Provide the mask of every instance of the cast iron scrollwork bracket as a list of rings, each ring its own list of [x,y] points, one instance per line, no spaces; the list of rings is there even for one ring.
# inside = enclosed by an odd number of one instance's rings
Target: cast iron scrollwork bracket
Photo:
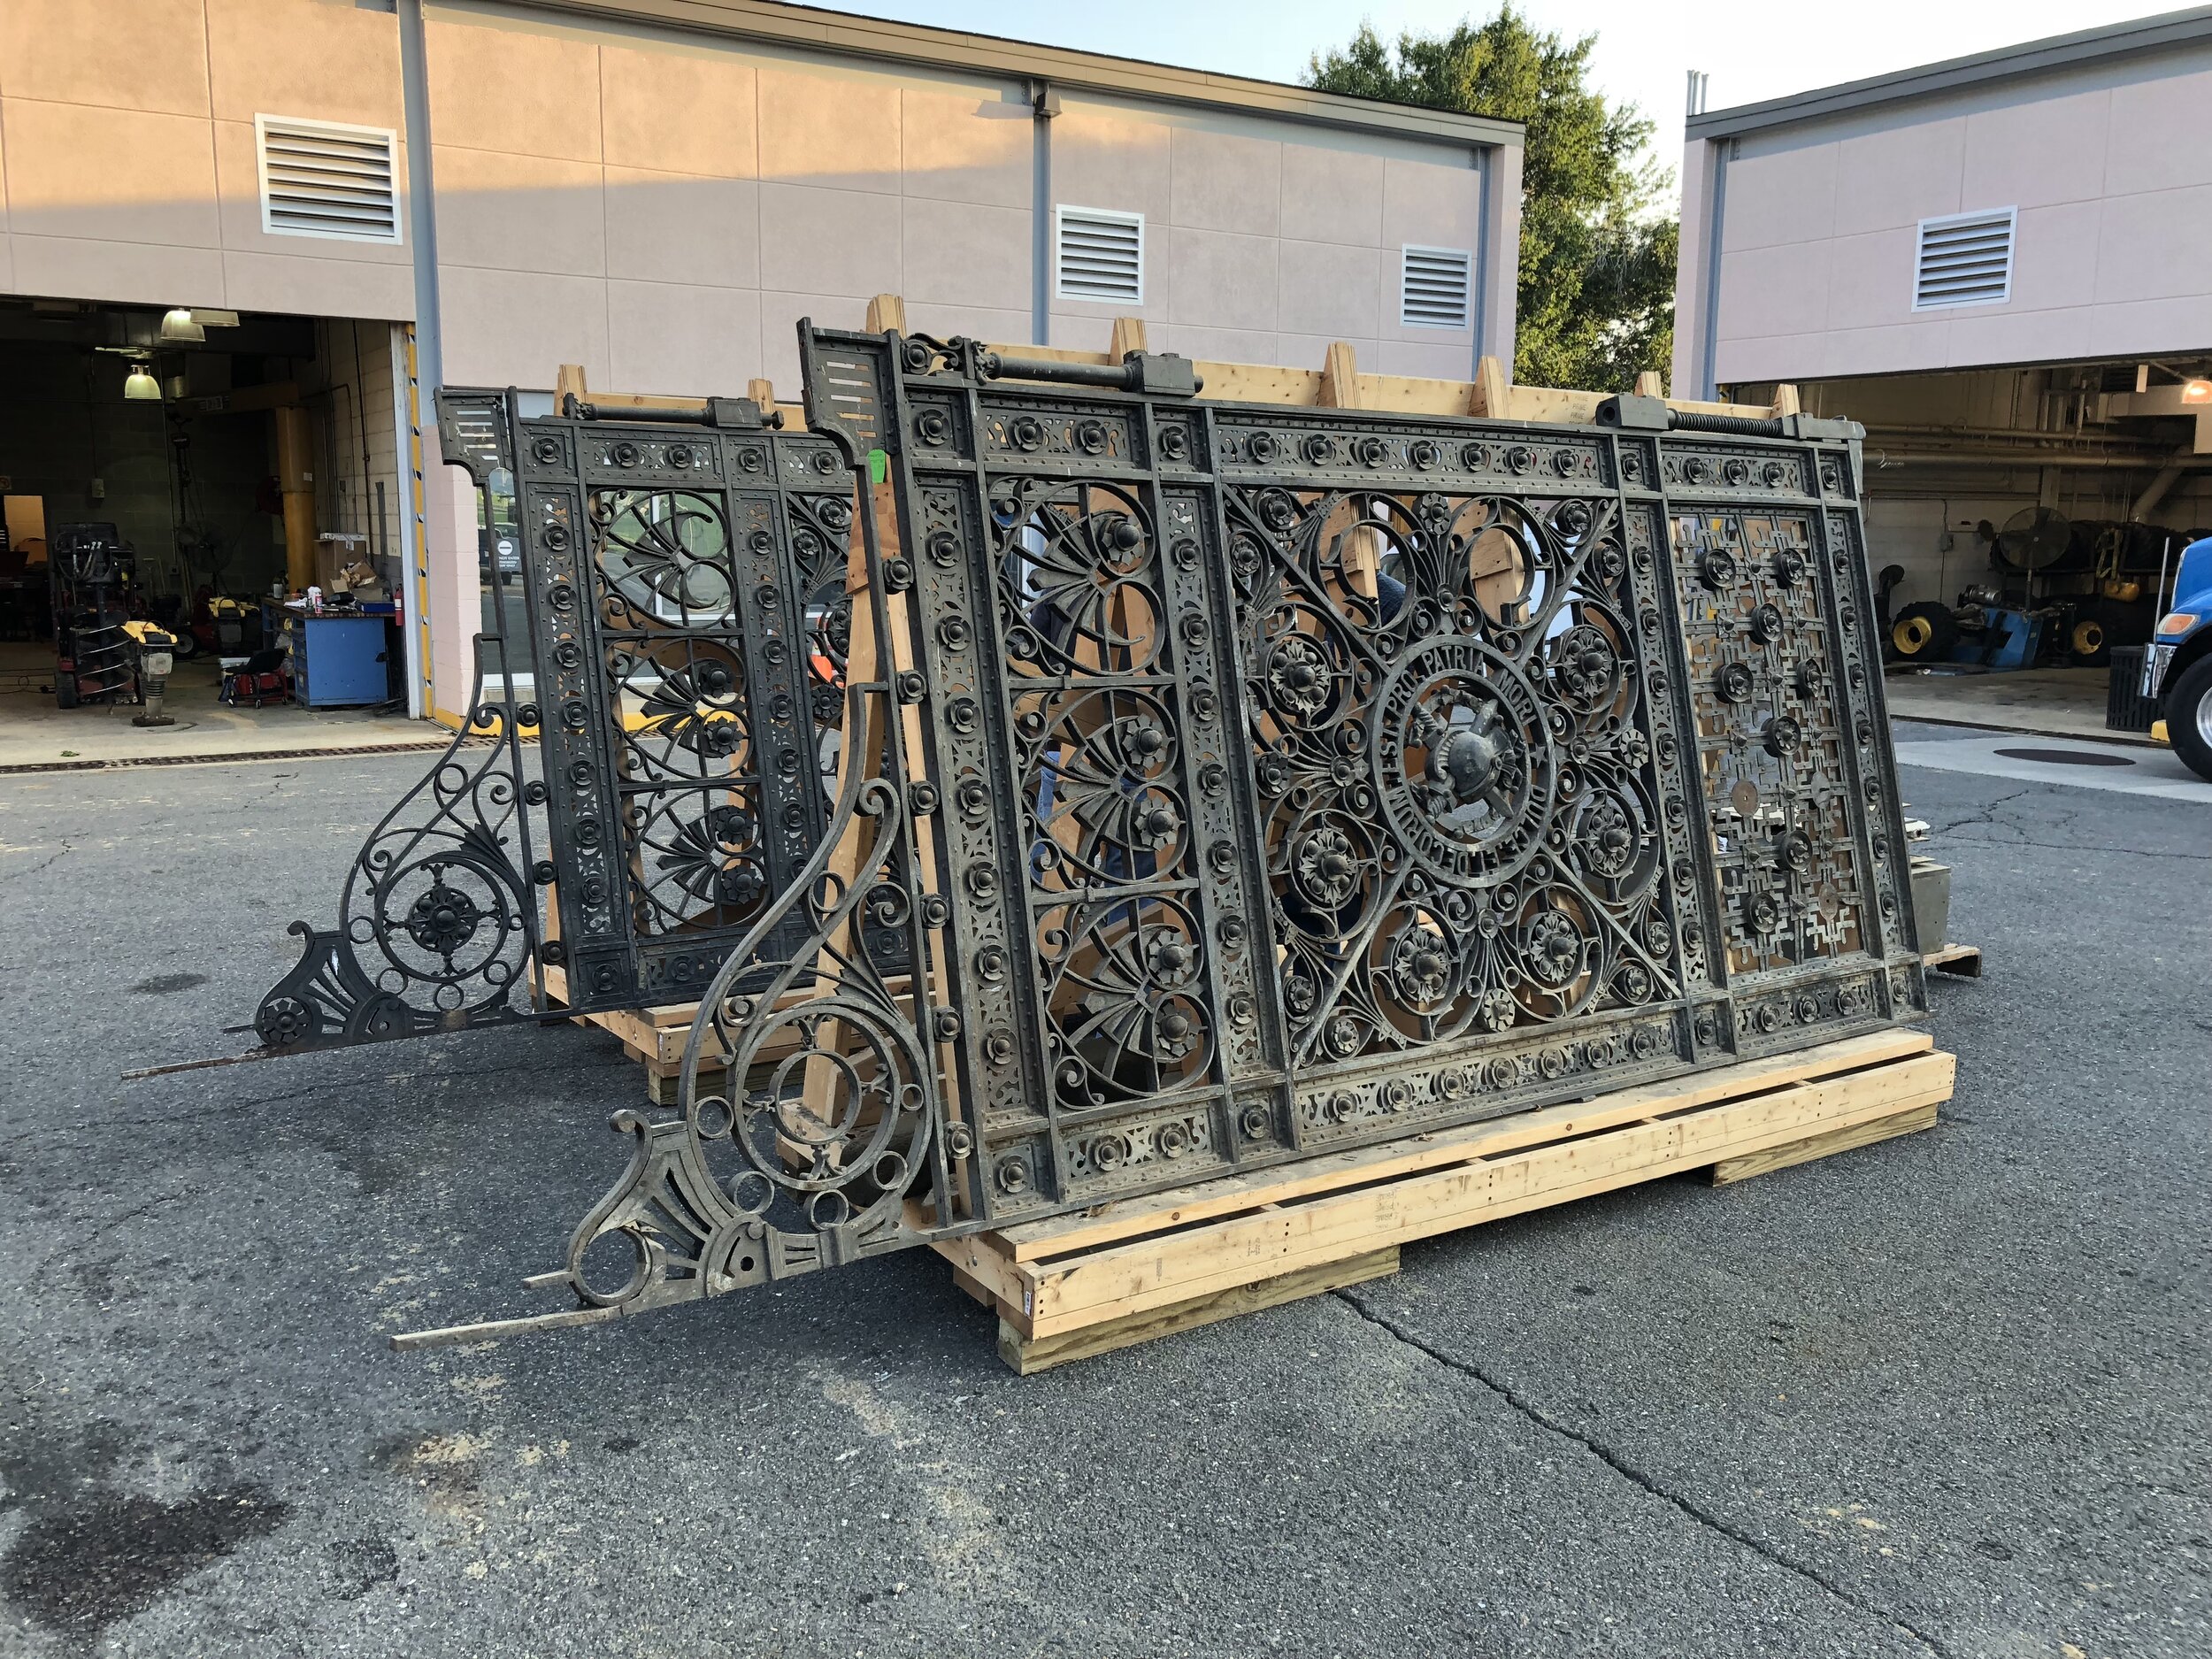
[[[934,809],[932,787],[910,782],[899,706],[915,698],[893,672],[896,618],[874,513],[862,511],[864,600],[886,672],[846,684],[846,733],[883,732],[881,746],[847,747],[837,800],[810,860],[724,961],[703,995],[685,1048],[678,1112],[663,1119],[626,1110],[611,1125],[635,1141],[629,1168],[573,1233],[562,1274],[585,1310],[624,1314],[709,1296],[910,1246],[950,1230],[953,1172],[945,1119],[939,1048],[959,1034],[957,1013],[932,1004],[930,972],[892,972],[869,936],[903,935],[899,965],[929,964],[928,932],[943,925],[943,899],[924,892],[915,817]],[[841,347],[833,363],[803,322],[810,428],[835,434],[862,479],[890,448],[888,349]],[[917,341],[916,373],[959,349]],[[835,380],[843,401],[834,409],[817,396]]]
[[[533,864],[528,809],[543,803],[545,787],[529,775],[518,732],[536,713],[513,701],[506,640],[480,634],[469,718],[427,774],[376,825],[349,868],[334,930],[295,921],[289,932],[306,941],[301,959],[262,1000],[254,1025],[266,1050],[288,1051],[332,1048],[533,1019],[545,1004],[541,945],[531,876],[545,872]],[[514,405],[510,393],[440,394],[439,426],[445,454],[484,488],[511,465]]]

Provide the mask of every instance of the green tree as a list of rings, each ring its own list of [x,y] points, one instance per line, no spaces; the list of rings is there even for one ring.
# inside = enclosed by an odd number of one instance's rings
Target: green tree
[[[1402,34],[1391,48],[1364,22],[1347,47],[1313,54],[1305,79],[1317,89],[1521,121],[1525,127],[1515,378],[1526,383],[1607,390],[1627,388],[1640,371],[1667,368],[1671,355],[1678,219],[1656,211],[1671,184],[1671,172],[1637,158],[1655,128],[1633,104],[1611,104],[1586,82],[1594,35],[1570,42],[1535,28],[1509,2],[1479,27],[1465,19],[1447,35]]]

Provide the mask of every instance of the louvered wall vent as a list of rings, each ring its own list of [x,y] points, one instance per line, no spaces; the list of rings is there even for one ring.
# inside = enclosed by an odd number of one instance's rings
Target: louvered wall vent
[[[1916,311],[1960,305],[2002,303],[2009,299],[2016,210],[2010,208],[1920,220],[1913,309]]]
[[[1141,214],[1063,205],[1056,209],[1056,242],[1058,296],[1068,299],[1141,303],[1143,298],[1144,219]]]
[[[1402,250],[1401,326],[1460,329],[1469,326],[1472,256],[1470,250],[1408,245]]]
[[[395,183],[396,134],[390,130],[261,115],[257,117],[264,231],[273,234],[394,243],[403,241]]]

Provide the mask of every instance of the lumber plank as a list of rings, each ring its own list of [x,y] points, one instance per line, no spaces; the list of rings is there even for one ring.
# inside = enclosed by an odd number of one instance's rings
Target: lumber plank
[[[1578,1102],[1201,1183],[1095,1210],[1030,1222],[999,1232],[1012,1261],[1029,1262],[1099,1247],[1133,1236],[1350,1185],[1383,1179],[1598,1131],[1648,1118],[1929,1051],[1934,1044],[1926,1031],[1902,1028],[1868,1034],[1703,1073],[1624,1090]]]
[[[986,349],[1003,355],[1048,362],[1094,365],[1105,364],[1109,359],[1104,352],[1043,345],[987,343]],[[1018,381],[1026,378],[1018,374],[1006,373],[1001,377],[1008,381]]]
[[[998,1300],[987,1286],[956,1263],[950,1267],[955,1286],[981,1305],[995,1310],[998,1307]]]
[[[1079,1359],[1093,1356],[1395,1273],[1399,1268],[1399,1249],[1392,1245],[1348,1258],[1298,1270],[1194,1298],[1169,1306],[1046,1337],[1032,1337],[1005,1317],[999,1322],[999,1356],[1018,1375],[1029,1375]]]
[[[1701,1172],[1708,1184],[1718,1187],[1933,1126],[1938,1119],[1939,1105],[1926,1104],[1850,1126],[1829,1130],[1761,1152],[1719,1161]]]
[[[1587,1136],[1314,1197],[1302,1203],[1225,1218],[1204,1229],[1136,1240],[1040,1269],[1026,1304],[1032,1334],[1042,1335],[1158,1306],[1304,1263],[1337,1258],[1386,1243],[1402,1243],[1763,1150],[1818,1132],[1948,1099],[1954,1079],[1953,1056],[1931,1051],[1869,1071],[1806,1082],[1667,1119],[1625,1124],[1609,1134]]]
[[[807,430],[803,404],[778,403],[772,380],[763,378],[749,380],[745,395],[761,409],[764,417],[781,416],[780,430],[789,433]]]
[[[1348,342],[1333,341],[1327,346],[1317,396],[1319,403],[1324,407],[1362,408],[1362,378],[1357,367],[1355,348]]]
[[[1360,375],[1360,403],[1357,407],[1401,414],[1463,418],[1470,415],[1476,389],[1471,382],[1370,373]]]
[[[1594,422],[1598,405],[1604,401],[1604,394],[1522,385],[1517,383],[1508,388],[1507,418],[1524,422],[1589,424]]]
[[[872,296],[868,303],[865,323],[866,330],[871,333],[895,332],[902,334],[908,332],[902,296],[895,294],[883,293]]]
[[[1213,1264],[1210,1271],[1163,1276],[1152,1282],[1070,1287],[1049,1278],[1038,1286],[1028,1323],[1034,1333],[1048,1334],[1236,1284],[1304,1263],[1340,1259],[1384,1237],[1402,1243],[1570,1202],[1686,1171],[1715,1156],[1716,1148],[1671,1148],[1671,1156],[1646,1143],[1624,1149],[1621,1167],[1589,1171],[1568,1179],[1515,1167],[1470,1166],[1417,1178],[1379,1205],[1359,1203],[1360,1194],[1342,1194],[1325,1202],[1333,1209],[1357,1210],[1325,1231],[1302,1233],[1285,1223],[1272,1238],[1240,1240],[1240,1254]]]
[[[949,1263],[956,1273],[964,1274],[984,1288],[1004,1309],[1019,1311],[1033,1290],[1033,1275],[1023,1271],[996,1247],[989,1234],[971,1234],[964,1237],[932,1241],[930,1248]]]
[[[555,387],[556,410],[563,407],[568,395],[604,406],[641,409],[695,409],[703,399],[695,396],[625,393],[593,393],[588,389],[584,365],[565,363],[557,366]]]
[[[1773,406],[1766,404],[1747,404],[1726,402],[1670,398],[1666,400],[1668,408],[1679,411],[1701,413],[1762,419],[1770,418],[1775,412]]]
[[[1322,375],[1320,371],[1199,360],[1194,365],[1203,382],[1200,396],[1207,400],[1317,407]]]
[[[1469,408],[1472,415],[1494,419],[1508,419],[1510,410],[1510,392],[1502,360],[1492,354],[1479,357]]]
[[[1755,1102],[1716,1108],[1701,1121],[1635,1125],[1592,1140],[1532,1149],[1501,1161],[1452,1167],[1378,1187],[1334,1194],[1263,1216],[1230,1219],[1205,1231],[1202,1248],[1196,1239],[1145,1240],[1041,1276],[1030,1302],[1033,1330],[1042,1333],[1191,1295],[1303,1262],[1333,1259],[1386,1240],[1402,1243],[1618,1189],[1803,1137],[1814,1123],[1839,1125],[1947,1098],[1951,1086],[1947,1055],[1900,1064],[1921,1075],[1892,1079],[1888,1095],[1868,1102],[1837,1102],[1823,1085],[1793,1085],[1794,1110],[1778,1118]]]

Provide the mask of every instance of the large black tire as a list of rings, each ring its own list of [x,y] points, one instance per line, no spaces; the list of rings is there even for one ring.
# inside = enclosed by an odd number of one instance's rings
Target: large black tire
[[[201,646],[197,637],[188,628],[169,629],[174,641],[171,650],[178,661],[189,660],[199,653]]]
[[[1883,567],[1877,577],[1876,604],[1878,621],[1883,637],[1886,638],[1892,626],[1892,600],[1894,588],[1904,580],[1905,572],[1902,565],[1893,564]]]
[[[2212,655],[2192,663],[2166,689],[2162,700],[2168,736],[2176,754],[2200,776],[2212,782]]]
[[[1947,661],[1958,637],[1957,623],[1950,607],[1937,602],[1918,602],[1897,612],[1889,632],[1890,648],[1900,660],[1916,663]]]
[[[79,706],[78,683],[73,670],[65,672],[58,668],[55,674],[54,693],[58,709],[67,710]]]
[[[2088,600],[2085,612],[2101,626],[2108,647],[2145,645],[2152,640],[2154,618],[2148,597],[2124,601],[2100,595]]]

